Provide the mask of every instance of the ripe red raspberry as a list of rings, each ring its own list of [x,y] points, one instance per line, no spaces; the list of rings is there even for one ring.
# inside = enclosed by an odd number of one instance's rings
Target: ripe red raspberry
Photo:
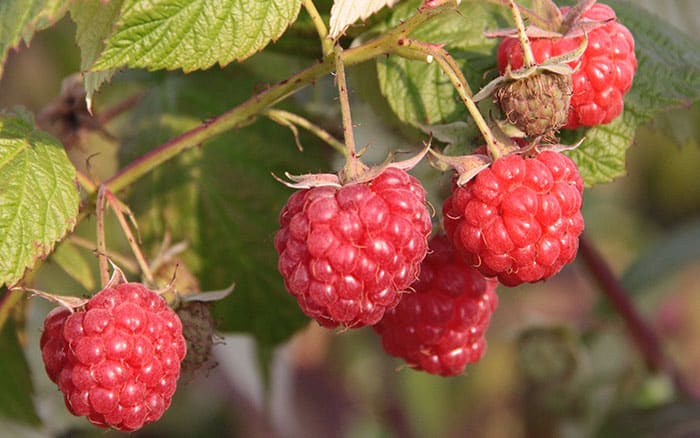
[[[497,283],[494,279],[487,279],[463,260],[444,235],[433,237],[430,243],[431,251],[421,265],[420,277],[412,286],[415,292],[405,294],[395,308],[387,311],[381,321],[372,328],[381,336],[383,347],[387,353],[404,359],[411,367],[433,374],[450,376],[462,373],[467,365],[478,361],[484,353],[486,345],[484,334],[489,324],[491,315],[497,306],[498,300],[495,290]]]
[[[625,26],[616,21],[616,14],[609,6],[602,4],[595,4],[583,14],[582,19],[609,22],[588,32],[588,46],[579,60],[570,63],[571,68],[578,68],[573,75],[573,93],[571,97],[568,122],[563,128],[574,129],[580,126],[594,126],[609,123],[623,112],[623,97],[630,89],[637,66],[634,50],[635,45],[633,36]],[[582,43],[583,36],[569,38],[531,38],[530,41],[535,61],[541,63],[547,59],[573,51]],[[519,40],[515,38],[505,38],[498,47],[497,56],[499,70],[503,73],[509,63],[513,70],[523,66],[523,55]],[[564,15],[569,7],[561,7],[561,11]]]
[[[525,158],[518,154],[512,154],[495,160],[490,167],[484,170],[462,187],[454,185],[452,194],[443,205],[444,225],[448,236],[458,250],[467,257],[467,261],[487,277],[497,276],[501,283],[512,287],[525,282],[536,282],[551,277],[574,259],[578,248],[578,239],[584,225],[581,213],[583,183],[578,170],[573,161],[561,153],[545,150],[533,158]]]
[[[420,262],[426,255],[427,241],[431,228],[431,219],[426,205],[425,190],[416,178],[397,168],[388,168],[371,181],[351,184],[340,187],[324,186],[301,190],[294,193],[280,213],[280,228],[275,237],[275,247],[279,255],[278,267],[288,290],[297,300],[303,312],[325,327],[345,326],[354,328],[376,323],[388,308],[395,307],[400,297],[399,292],[407,288],[417,276]]]
[[[124,283],[112,288],[105,288],[90,299],[84,308],[73,313],[65,307],[56,308],[46,316],[40,345],[47,374],[63,393],[66,406],[73,415],[86,417],[95,425],[125,431],[132,431],[159,419],[170,404],[180,372],[180,364],[186,353],[186,346],[180,320],[160,296],[137,283]]]

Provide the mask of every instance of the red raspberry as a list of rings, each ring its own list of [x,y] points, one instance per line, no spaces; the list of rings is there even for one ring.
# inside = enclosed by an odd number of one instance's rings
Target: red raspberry
[[[396,168],[388,168],[370,182],[350,184],[340,187],[323,186],[298,191],[291,196],[280,214],[280,229],[275,237],[275,247],[279,255],[278,267],[288,290],[297,300],[303,312],[325,327],[334,327],[340,324],[349,327],[359,327],[376,323],[388,308],[395,307],[400,297],[399,292],[407,288],[417,276],[420,262],[426,255],[427,241],[431,228],[431,219],[426,205],[425,190],[417,179]]]
[[[607,24],[589,31],[587,48],[579,60],[570,63],[571,68],[578,68],[573,75],[573,94],[571,98],[568,121],[564,128],[574,129],[580,126],[595,126],[609,123],[623,112],[623,97],[630,89],[637,66],[634,50],[635,45],[633,36],[625,26],[616,21],[616,14],[609,6],[602,4],[595,4],[583,14],[582,18],[595,21],[611,20]],[[583,36],[571,38],[531,38],[530,41],[535,61],[540,63],[552,57],[571,52],[582,43]],[[499,70],[503,73],[509,63],[513,70],[522,67],[524,58],[518,38],[505,38],[498,47],[497,58]],[[561,11],[564,15],[569,7],[562,7]]]
[[[180,364],[186,353],[186,346],[180,320],[160,296],[137,283],[125,283],[112,288],[106,288],[90,299],[83,310],[73,312],[63,307],[56,308],[46,316],[40,345],[47,374],[63,393],[66,406],[73,415],[87,417],[94,425],[132,432],[160,418],[171,402],[180,372]]]
[[[491,315],[497,306],[498,300],[495,290],[497,281],[486,278],[466,263],[454,249],[445,235],[433,237],[430,243],[431,251],[421,265],[420,277],[413,285],[414,293],[406,293],[397,306],[386,312],[383,319],[372,328],[381,336],[383,348],[391,355],[402,358],[413,368],[435,374],[446,376],[461,374],[469,363],[477,362],[483,356],[486,346],[484,334],[489,324]]]
[[[508,286],[514,286],[526,282],[536,282],[551,277],[574,259],[578,248],[578,238],[584,227],[581,211],[583,183],[577,168],[573,161],[561,153],[545,150],[533,158],[525,158],[518,154],[508,155],[497,160],[462,187],[454,185],[452,194],[443,205],[444,224],[449,238],[470,263],[486,276],[497,276],[501,283]]]

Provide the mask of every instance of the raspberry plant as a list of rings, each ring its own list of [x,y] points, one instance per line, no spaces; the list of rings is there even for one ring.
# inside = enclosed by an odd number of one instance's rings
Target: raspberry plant
[[[614,311],[601,317],[622,322],[644,376],[666,376],[675,392],[656,405],[696,397],[700,389],[682,371],[684,361],[670,355],[647,317],[639,312],[634,281],[613,274],[621,262],[607,262],[590,239],[601,241],[601,223],[618,223],[595,208],[599,188],[618,184],[628,172],[626,157],[639,131],[669,122],[668,110],[692,106],[700,97],[700,61],[694,40],[637,5],[620,0],[568,2],[492,0],[261,0],[257,1],[11,0],[0,3],[0,216],[0,381],[9,388],[0,392],[0,417],[57,431],[61,422],[35,407],[31,388],[47,377],[61,388],[69,411],[102,427],[133,431],[166,415],[185,350],[181,334],[153,328],[154,342],[174,335],[177,354],[166,354],[168,384],[145,385],[137,365],[111,366],[122,357],[82,356],[74,338],[68,322],[86,317],[112,284],[108,272],[126,270],[130,287],[161,291],[159,313],[182,314],[191,354],[185,362],[189,372],[217,359],[214,332],[246,334],[253,337],[264,373],[275,350],[310,323],[333,329],[334,339],[360,337],[369,330],[344,330],[374,325],[387,351],[417,369],[468,381],[490,355],[484,351],[487,321],[513,308],[513,299],[588,279]],[[500,343],[515,348],[535,414],[551,416],[545,397],[555,388],[582,403],[592,397],[571,381],[581,373],[579,356],[592,351],[590,338],[607,330],[595,322],[564,330],[533,329],[517,343],[503,335]],[[41,49],[63,55],[29,70],[63,81],[58,97],[31,101],[25,91],[39,88],[34,77],[21,70],[21,60]],[[485,283],[466,297],[450,287],[451,269]],[[48,376],[38,375],[30,347],[38,342]],[[121,330],[115,315],[104,320],[105,340]],[[55,311],[25,298],[33,294],[60,305]],[[430,333],[417,339],[393,333],[396,328]],[[112,384],[118,369],[129,369],[118,392]],[[383,384],[412,378],[412,371],[392,374]],[[235,282],[234,293],[201,294],[200,290],[221,290]],[[125,386],[142,389],[139,400],[129,399]],[[676,123],[673,136],[695,140]],[[370,356],[397,364],[376,347]],[[585,424],[591,434],[603,421],[596,417]],[[205,366],[192,385],[218,369]],[[646,259],[642,258],[630,275],[640,277]],[[686,109],[672,113],[682,119],[695,113]],[[694,252],[669,249],[669,253],[696,256]],[[655,156],[668,157],[674,150],[657,150]],[[426,315],[423,300],[438,310]]]

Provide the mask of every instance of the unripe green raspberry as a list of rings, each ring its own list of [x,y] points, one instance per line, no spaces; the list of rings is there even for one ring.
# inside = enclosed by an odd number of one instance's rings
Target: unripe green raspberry
[[[551,137],[563,126],[567,123],[569,107],[572,94],[572,83],[571,76],[545,71],[522,79],[510,81],[497,89],[494,95],[494,102],[498,104],[509,121],[528,136],[533,137],[540,136]]]
[[[209,358],[213,344],[213,335],[214,323],[209,308],[209,304],[204,302],[192,301],[180,306],[176,311],[182,322],[183,328],[183,335],[187,344],[187,353],[181,365],[182,373],[185,379],[194,377],[195,372],[202,368],[207,362]]]

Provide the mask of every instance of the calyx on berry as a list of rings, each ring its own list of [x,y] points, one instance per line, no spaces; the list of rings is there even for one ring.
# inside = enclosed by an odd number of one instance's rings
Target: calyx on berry
[[[427,152],[427,148],[414,158],[399,162],[387,162],[372,169],[363,165],[354,156],[348,160],[349,164],[340,175],[323,174],[319,175],[287,176],[293,181],[285,184],[298,190],[290,197],[279,216],[280,228],[275,237],[275,247],[279,255],[278,267],[289,293],[295,297],[302,311],[321,325],[328,328],[339,326],[356,328],[376,323],[388,308],[393,308],[418,274],[419,266],[427,251],[427,240],[431,230],[430,212],[427,207],[425,190],[417,179],[407,173]]]
[[[494,102],[498,104],[508,121],[528,137],[542,137],[547,140],[554,140],[556,132],[568,122],[570,101],[573,93],[572,75],[575,71],[569,64],[579,59],[586,49],[588,42],[586,36],[576,50],[536,63],[528,62],[528,57],[533,58],[525,30],[519,24],[521,40],[524,52],[528,53],[523,66],[513,71],[508,64],[503,74],[482,88],[474,97],[475,102],[492,95]]]
[[[609,123],[623,112],[624,104],[624,95],[630,90],[637,67],[634,37],[626,27],[618,21],[614,10],[607,5],[591,0],[582,0],[573,7],[558,7],[549,0],[542,0],[537,3],[539,7],[536,21],[540,27],[529,26],[522,31],[528,38],[532,54],[536,62],[543,62],[550,58],[569,52],[587,37],[588,45],[581,58],[569,64],[575,69],[572,75],[573,91],[569,106],[568,121],[561,129],[574,129],[580,126],[595,126]],[[499,71],[503,73],[508,69],[518,69],[526,64],[526,55],[516,28],[486,32],[487,37],[502,38],[497,53]]]

